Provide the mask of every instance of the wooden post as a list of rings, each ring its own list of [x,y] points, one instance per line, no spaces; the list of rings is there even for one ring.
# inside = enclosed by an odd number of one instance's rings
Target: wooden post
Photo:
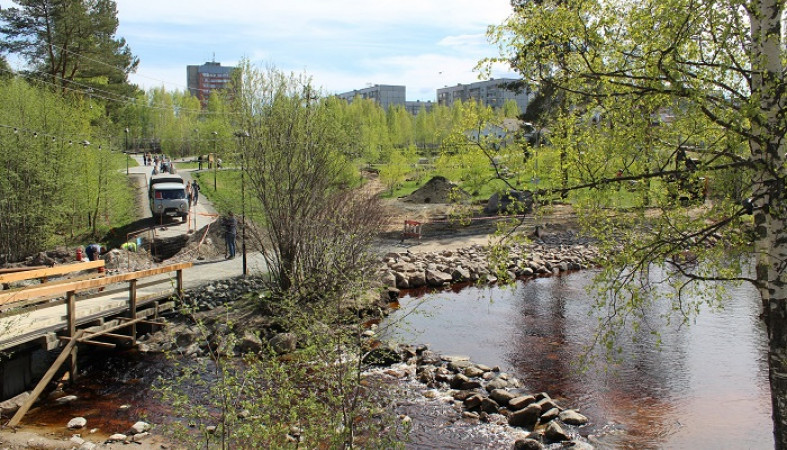
[[[61,353],[36,386],[27,400],[19,409],[7,424],[10,428],[18,425],[21,420],[31,407],[57,372],[60,367],[76,347],[77,342],[84,332],[84,330],[79,330],[70,340],[63,349]]]
[[[184,292],[183,291],[183,271],[184,270],[180,269],[176,271],[177,275],[176,274],[177,281],[177,294],[179,299],[182,300]]]
[[[68,336],[73,340],[76,333],[76,315],[75,292],[70,290],[67,294],[67,316]],[[71,354],[69,369],[69,379],[72,384],[76,378],[78,368],[77,365],[77,347],[75,346]]]
[[[132,321],[137,318],[137,279],[129,280],[129,301],[130,317]],[[130,335],[132,339],[132,345],[136,345],[136,321],[130,326]]]

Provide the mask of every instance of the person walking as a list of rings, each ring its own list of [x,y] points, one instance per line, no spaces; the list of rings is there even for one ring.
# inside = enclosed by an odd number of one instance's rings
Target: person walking
[[[191,185],[191,192],[194,206],[195,205],[197,205],[198,201],[199,194],[200,188],[196,180],[192,180]]]
[[[190,208],[192,207],[193,201],[192,187],[192,183],[188,182],[186,182],[185,186],[186,196],[188,201],[189,207]]]
[[[234,259],[236,252],[237,221],[232,211],[231,210],[223,220],[224,232],[225,234],[226,252],[225,259]]]

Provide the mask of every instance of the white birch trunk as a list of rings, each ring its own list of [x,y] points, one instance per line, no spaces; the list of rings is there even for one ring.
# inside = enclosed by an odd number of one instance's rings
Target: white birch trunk
[[[757,278],[764,308],[763,315],[769,335],[769,370],[774,426],[775,449],[787,449],[787,284],[783,272],[787,263],[787,203],[785,193],[785,159],[783,137],[783,119],[780,115],[784,102],[781,50],[781,19],[784,6],[781,0],[756,0],[752,5],[751,23],[752,37],[752,67],[754,75],[752,85],[752,96],[759,96],[760,106],[760,122],[753,121],[753,133],[755,137],[751,142],[752,158],[757,165],[758,175],[754,188],[757,209],[754,215],[756,236],[755,247],[757,254]]]

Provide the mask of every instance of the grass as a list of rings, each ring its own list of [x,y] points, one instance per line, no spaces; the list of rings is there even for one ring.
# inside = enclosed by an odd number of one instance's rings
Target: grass
[[[243,214],[244,206],[242,191],[241,174],[240,170],[231,170],[223,169],[218,171],[206,170],[191,173],[191,177],[197,179],[200,186],[200,195],[204,196],[210,200],[219,214],[225,214],[231,211],[237,215]],[[260,203],[254,196],[248,179],[245,179],[245,209],[247,217],[255,223],[262,223],[262,216]],[[215,189],[214,186],[214,173],[215,175]]]

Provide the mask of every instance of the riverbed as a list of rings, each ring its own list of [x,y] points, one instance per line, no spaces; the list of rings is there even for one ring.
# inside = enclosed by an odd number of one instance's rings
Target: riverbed
[[[466,355],[476,362],[501,368],[514,374],[533,392],[547,392],[564,406],[579,409],[592,420],[580,432],[599,448],[746,449],[771,449],[773,442],[767,360],[767,337],[763,323],[758,318],[760,311],[758,294],[751,285],[729,286],[723,302],[724,308],[716,310],[705,308],[687,326],[678,320],[667,321],[660,316],[670,310],[666,302],[655,303],[647,312],[648,324],[635,332],[636,340],[624,339],[616,362],[602,357],[590,367],[577,364],[593,339],[597,321],[591,313],[592,300],[587,290],[595,273],[590,270],[559,276],[520,281],[513,287],[469,287],[433,293],[410,293],[400,298],[401,310],[389,318],[389,324],[396,322],[394,335],[403,342],[428,343],[431,349],[443,354]]]

